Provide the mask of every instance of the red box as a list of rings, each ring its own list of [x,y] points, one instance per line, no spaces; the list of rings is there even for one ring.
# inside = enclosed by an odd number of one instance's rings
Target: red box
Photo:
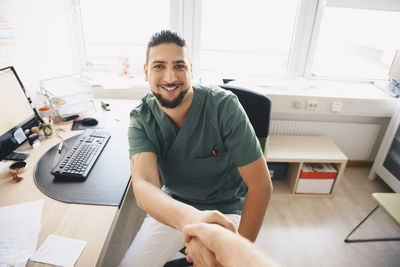
[[[336,169],[332,164],[328,163],[304,163],[301,170],[299,178],[302,179],[335,179],[337,174],[337,170]]]

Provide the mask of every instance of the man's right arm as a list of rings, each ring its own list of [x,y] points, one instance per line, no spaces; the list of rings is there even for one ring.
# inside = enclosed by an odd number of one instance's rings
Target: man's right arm
[[[155,219],[164,224],[168,225],[181,231],[186,224],[190,224],[200,222],[216,223],[230,230],[234,231],[234,225],[228,218],[218,211],[200,211],[191,206],[174,199],[161,190],[160,178],[155,153],[151,152],[142,152],[132,156],[130,162],[132,178],[132,184],[135,197],[138,206],[145,211]]]

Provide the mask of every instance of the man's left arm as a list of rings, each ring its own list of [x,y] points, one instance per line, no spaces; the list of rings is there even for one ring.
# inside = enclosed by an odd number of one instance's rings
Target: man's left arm
[[[262,156],[253,162],[241,167],[237,167],[241,176],[248,188],[247,194],[245,198],[239,230],[239,233],[246,238],[253,242],[255,241],[262,224],[264,217],[273,189],[269,173],[265,160],[263,156]]]

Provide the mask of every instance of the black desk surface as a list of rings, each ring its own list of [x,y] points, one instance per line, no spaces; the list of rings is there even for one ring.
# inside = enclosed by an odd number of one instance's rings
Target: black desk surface
[[[76,180],[69,178],[55,178],[50,172],[58,145],[55,145],[44,154],[35,167],[34,175],[35,183],[42,192],[52,198],[63,202],[72,203],[119,206],[122,201],[130,179],[130,172],[128,146],[127,129],[117,129],[113,130],[107,130],[111,132],[110,138],[89,174],[86,180]],[[60,158],[66,154],[73,144],[79,135],[77,135],[64,141],[64,147]]]

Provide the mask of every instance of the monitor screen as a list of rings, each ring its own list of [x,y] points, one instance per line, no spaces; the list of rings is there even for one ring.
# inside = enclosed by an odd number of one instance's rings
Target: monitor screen
[[[1,116],[0,123],[0,160],[1,160],[21,144],[26,138],[21,138],[21,133],[22,131],[35,125],[38,125],[39,121],[36,110],[33,107],[30,100],[27,96],[24,88],[13,67],[8,67],[0,70],[0,112]]]
[[[399,126],[393,139],[392,143],[390,147],[387,155],[384,161],[383,165],[396,179],[400,181],[400,126]]]
[[[9,68],[1,71],[0,74],[0,114],[4,114],[0,122],[0,135],[2,135],[14,127],[22,123],[26,120],[30,118],[35,115],[33,110],[19,82],[16,77],[14,72]]]
[[[400,50],[397,50],[394,57],[389,73],[389,77],[392,79],[397,80],[395,81],[400,82]]]

